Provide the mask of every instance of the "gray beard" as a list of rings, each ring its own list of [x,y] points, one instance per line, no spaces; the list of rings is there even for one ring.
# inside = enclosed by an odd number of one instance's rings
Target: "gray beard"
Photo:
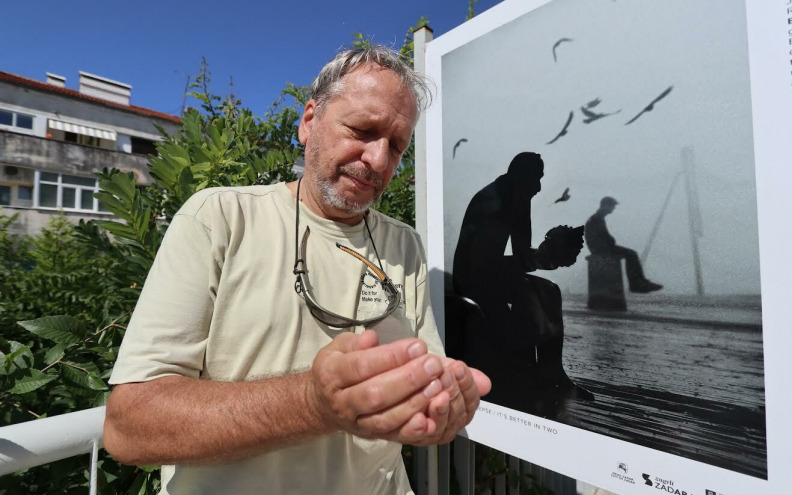
[[[336,189],[336,182],[330,178],[318,175],[316,180],[320,194],[326,205],[338,210],[355,214],[361,214],[366,212],[370,206],[374,204],[381,195],[383,191],[378,191],[371,200],[364,202],[351,201],[340,195]],[[336,175],[336,179],[343,172],[355,177],[361,175],[352,170],[345,170],[342,166]],[[376,182],[381,189],[381,181],[379,177],[374,174],[366,174],[366,179]]]
[[[378,198],[373,199],[364,203],[349,200],[340,195],[336,190],[332,181],[321,177],[317,182],[320,194],[327,205],[337,210],[357,214],[361,214],[367,211],[368,209]]]

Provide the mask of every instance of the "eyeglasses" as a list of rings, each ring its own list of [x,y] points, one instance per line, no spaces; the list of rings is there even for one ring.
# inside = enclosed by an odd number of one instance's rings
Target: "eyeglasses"
[[[376,317],[360,320],[339,315],[324,308],[317,302],[311,293],[306,260],[307,241],[310,233],[310,227],[307,226],[298,250],[297,242],[299,230],[299,197],[301,178],[297,186],[296,222],[295,231],[295,262],[293,272],[296,276],[295,287],[296,293],[302,297],[314,318],[328,326],[338,328],[345,328],[353,326],[368,326],[381,320],[393,313],[400,303],[400,294],[389,277],[385,273],[367,222],[364,215],[364,224],[378,260],[379,268],[359,253],[339,243],[335,243],[337,248],[361,261],[376,276],[386,295],[388,301],[388,305],[383,314]]]

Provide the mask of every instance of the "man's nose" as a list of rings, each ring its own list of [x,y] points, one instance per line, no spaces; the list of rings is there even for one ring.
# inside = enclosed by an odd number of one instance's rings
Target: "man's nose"
[[[378,172],[384,171],[388,165],[388,157],[389,143],[386,138],[372,140],[367,142],[365,146],[362,161],[368,165],[373,171]]]

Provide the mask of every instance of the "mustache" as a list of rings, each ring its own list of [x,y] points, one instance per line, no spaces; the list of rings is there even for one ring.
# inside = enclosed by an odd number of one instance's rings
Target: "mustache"
[[[344,174],[357,179],[361,179],[364,181],[375,184],[378,189],[382,188],[383,182],[382,177],[374,172],[365,168],[361,168],[350,164],[341,165],[337,170],[337,176]]]

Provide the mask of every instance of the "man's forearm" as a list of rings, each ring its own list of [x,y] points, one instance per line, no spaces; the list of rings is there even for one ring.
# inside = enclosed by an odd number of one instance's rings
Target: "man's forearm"
[[[179,377],[165,377],[148,382],[118,385],[108,401],[104,440],[105,447],[116,459],[129,464],[204,464],[238,459],[276,449],[334,431],[334,427],[327,423],[316,411],[309,397],[310,374],[306,372],[250,382],[218,382]]]
[[[194,464],[229,461],[262,453],[337,431],[343,431],[365,438],[376,438],[419,445],[436,444],[445,440],[446,424],[462,428],[473,416],[465,407],[448,408],[451,397],[461,394],[466,405],[476,404],[487,377],[475,377],[462,362],[452,366],[468,379],[455,386],[454,378],[439,357],[427,353],[426,343],[416,338],[400,340],[380,346],[376,332],[369,330],[361,334],[343,333],[318,352],[310,371],[251,382],[217,382],[178,377],[165,377],[143,383],[132,383],[116,386],[108,402],[105,429],[105,447],[117,459],[130,464]]]

